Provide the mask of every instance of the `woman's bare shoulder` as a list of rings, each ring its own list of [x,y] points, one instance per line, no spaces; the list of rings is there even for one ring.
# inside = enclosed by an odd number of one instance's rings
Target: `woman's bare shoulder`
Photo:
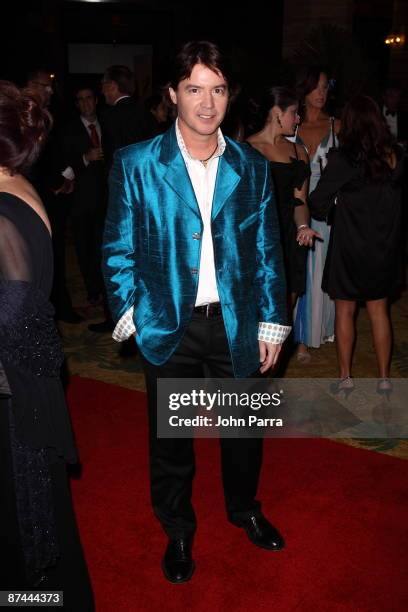
[[[304,145],[299,143],[295,144],[298,159],[305,161],[307,163],[309,163],[309,158],[308,154]]]
[[[255,134],[247,138],[247,142],[254,148],[262,154],[262,155],[267,156],[270,148],[270,144],[260,135],[259,134]]]

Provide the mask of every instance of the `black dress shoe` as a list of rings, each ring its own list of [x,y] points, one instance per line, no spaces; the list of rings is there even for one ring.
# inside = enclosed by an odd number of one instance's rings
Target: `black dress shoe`
[[[246,532],[251,542],[257,546],[268,550],[277,551],[283,549],[285,545],[283,538],[277,529],[261,514],[255,514],[244,518],[243,519],[231,520],[233,524],[246,530]]]
[[[162,567],[165,577],[171,582],[176,584],[185,582],[191,579],[194,572],[195,566],[192,556],[192,538],[185,538],[181,539],[169,539],[165,554],[162,563]]]
[[[88,325],[88,330],[89,330],[96,333],[108,333],[113,331],[114,330],[114,326],[113,322],[109,320],[106,320],[99,323],[96,323]]]

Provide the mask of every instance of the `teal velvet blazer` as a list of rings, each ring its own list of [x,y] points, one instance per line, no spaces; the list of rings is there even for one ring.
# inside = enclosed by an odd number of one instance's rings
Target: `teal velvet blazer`
[[[133,305],[137,343],[143,355],[153,364],[160,365],[168,360],[177,347],[192,316],[197,290],[203,225],[193,188],[179,147],[174,125],[166,133],[151,140],[134,144],[118,151],[110,175],[110,195],[104,235],[103,268],[109,303],[114,320],[119,320]],[[251,147],[226,138],[226,150],[219,160],[212,210],[212,233],[218,290],[235,376],[244,377],[259,369],[258,323],[262,321],[287,325],[286,286],[281,251],[279,227],[268,161]]]

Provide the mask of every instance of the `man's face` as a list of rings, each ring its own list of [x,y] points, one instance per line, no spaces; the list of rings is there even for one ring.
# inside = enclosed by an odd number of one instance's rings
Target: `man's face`
[[[107,80],[103,79],[102,82],[102,92],[105,98],[106,103],[111,106],[115,104],[116,101],[120,95],[116,81]]]
[[[53,92],[52,85],[52,78],[48,73],[44,72],[40,72],[32,79],[28,82],[28,86],[35,92],[39,95],[45,107],[49,106]]]
[[[385,91],[384,98],[384,103],[387,109],[393,112],[397,112],[398,110],[400,99],[400,92],[398,89],[394,89],[390,88]]]
[[[228,101],[228,85],[222,74],[214,72],[203,64],[196,64],[193,69],[189,78],[182,80],[178,85],[177,89],[170,88],[169,91],[172,102],[177,105],[178,118],[181,130],[184,131],[183,136],[207,136],[216,132],[226,113]]]
[[[84,89],[77,92],[76,100],[80,114],[87,119],[93,118],[95,115],[97,101],[91,89]]]

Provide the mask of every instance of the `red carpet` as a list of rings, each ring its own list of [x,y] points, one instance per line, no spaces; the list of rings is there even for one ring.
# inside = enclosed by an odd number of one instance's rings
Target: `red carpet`
[[[273,610],[277,612],[375,611],[394,612],[408,610],[408,543],[407,530],[408,508],[408,462],[369,451],[352,448],[326,440],[266,440],[260,495],[266,515],[281,529],[287,543],[285,551],[273,553],[256,548],[248,541],[244,533],[226,522],[220,478],[217,440],[198,440],[197,445],[197,474],[195,482],[195,505],[199,524],[194,550],[197,569],[192,581],[182,585],[172,585],[163,578],[159,565],[166,540],[150,509],[148,482],[145,394],[87,379],[73,378],[67,394],[83,467],[82,477],[72,483],[78,519],[96,596],[97,612],[170,611],[224,611]]]

